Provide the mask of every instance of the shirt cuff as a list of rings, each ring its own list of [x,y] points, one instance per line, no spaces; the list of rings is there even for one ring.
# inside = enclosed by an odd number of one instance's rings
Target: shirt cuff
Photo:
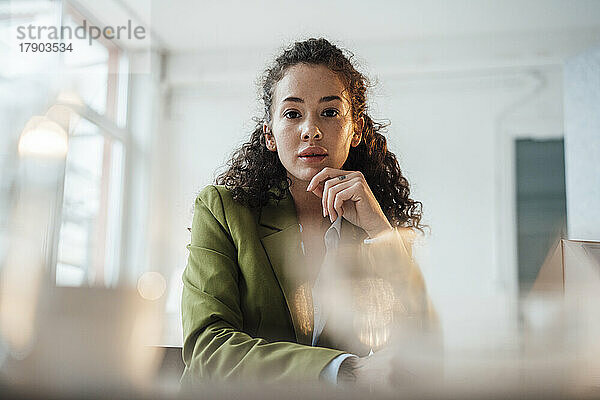
[[[320,377],[321,379],[330,383],[337,386],[337,379],[339,370],[341,365],[343,361],[350,357],[358,358],[358,356],[351,354],[345,353],[347,354],[342,354],[338,356],[328,363],[320,373]]]
[[[397,233],[397,230],[394,228],[390,230],[373,238],[368,238],[363,240],[364,244],[368,244],[383,241],[383,240],[391,238],[393,235]]]

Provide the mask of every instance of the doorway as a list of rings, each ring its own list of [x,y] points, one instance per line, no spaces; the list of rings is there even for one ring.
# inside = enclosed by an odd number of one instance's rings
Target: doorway
[[[517,229],[518,277],[521,294],[526,292],[532,285],[546,256],[553,245],[560,237],[566,237],[566,201],[564,147],[564,139],[544,140],[520,139],[515,141],[516,149],[516,195]]]

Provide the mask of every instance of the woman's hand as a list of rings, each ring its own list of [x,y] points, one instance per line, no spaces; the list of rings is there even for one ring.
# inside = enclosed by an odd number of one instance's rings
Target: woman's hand
[[[443,380],[443,359],[441,353],[430,347],[420,347],[418,343],[415,351],[387,348],[365,357],[359,358],[348,358],[342,363],[338,377],[338,383],[343,385],[354,384],[364,388],[368,388],[372,391],[391,392],[397,393],[398,389],[409,390],[415,390],[415,393],[420,392],[424,389],[438,386]],[[342,372],[343,367],[350,370],[347,372]]]
[[[398,373],[395,369],[394,354],[389,351],[383,350],[368,356],[359,358],[355,357],[348,358],[342,362],[338,375],[338,383],[343,384],[356,384],[362,387],[381,390],[389,389],[393,383],[393,378],[397,377]],[[410,372],[404,371],[409,376]]]
[[[392,226],[387,219],[364,177],[360,171],[347,171],[326,167],[311,179],[307,189],[322,199],[323,217],[329,215],[332,224],[338,216],[342,216],[355,225],[360,227],[368,233],[371,238],[388,231],[392,231]]]

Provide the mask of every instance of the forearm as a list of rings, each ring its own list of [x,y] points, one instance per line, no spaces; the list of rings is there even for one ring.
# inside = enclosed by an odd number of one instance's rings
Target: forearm
[[[226,323],[222,321],[212,324],[194,339],[194,335],[190,335],[184,344],[184,357],[186,365],[186,369],[183,380],[187,383],[193,383],[208,379],[213,380],[259,381],[267,383],[278,382],[317,382],[323,369],[335,358],[344,352],[327,348],[313,347],[291,342],[269,342],[261,338],[254,338],[243,332],[236,330]]]

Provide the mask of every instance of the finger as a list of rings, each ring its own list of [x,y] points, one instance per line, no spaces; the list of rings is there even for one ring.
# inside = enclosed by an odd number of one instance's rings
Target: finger
[[[310,191],[317,196],[317,197],[321,198],[323,197],[324,187],[324,183],[326,182],[322,182],[315,184],[314,182],[311,189],[312,190],[309,190],[310,186],[310,182],[309,185],[308,187],[307,185],[307,191]]]
[[[317,197],[322,198],[323,194],[323,190],[320,185],[316,187],[318,188],[312,190],[312,193],[316,195]]]
[[[309,183],[307,187],[307,191],[313,191],[321,183],[325,180],[334,177],[346,174],[349,172],[343,170],[325,167],[314,176]]]
[[[327,208],[334,222],[338,215],[343,215],[341,204],[336,207],[334,203],[339,192],[352,186],[357,182],[357,177],[348,181],[345,180],[330,187],[327,192]]]
[[[330,188],[335,186],[346,182],[349,180],[358,178],[360,179],[362,175],[358,172],[344,171],[343,170],[344,174],[338,175],[332,178],[328,179],[323,183],[322,200],[322,205],[324,212],[324,217],[329,214],[327,210],[330,210],[329,203],[329,194]],[[344,179],[340,179],[340,177],[345,177]]]
[[[329,193],[331,188],[343,182],[346,182],[348,178],[338,179],[343,176],[349,176],[347,175],[340,175],[333,178],[328,179],[323,183],[322,200],[322,205],[324,216],[330,215],[330,220],[331,218],[330,212],[331,208],[329,206],[330,202],[329,201],[330,197]],[[333,221],[338,216],[334,212]]]
[[[322,205],[323,213],[324,217],[328,215],[331,217],[327,206],[328,202],[328,199],[329,189],[334,182],[330,179],[328,179],[323,183],[322,196]]]
[[[331,220],[331,215],[330,215],[328,207],[327,208],[328,202],[329,190],[331,186],[335,184],[335,180],[333,179],[328,179],[323,182],[322,197],[322,205],[323,213],[324,217],[329,215]]]
[[[340,191],[334,196],[335,198],[331,207],[335,210],[339,210],[340,214],[342,213],[342,206],[345,201],[348,201],[353,199],[357,193],[358,190],[360,190],[360,186],[359,182],[354,182],[346,188],[345,188]]]

